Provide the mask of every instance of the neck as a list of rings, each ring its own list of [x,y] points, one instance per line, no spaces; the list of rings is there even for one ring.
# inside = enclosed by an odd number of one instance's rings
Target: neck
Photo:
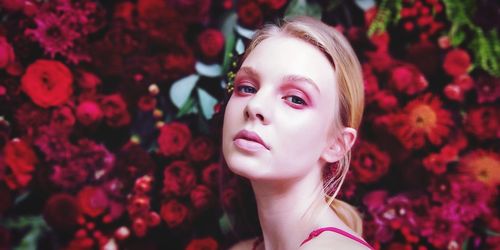
[[[321,171],[313,171],[300,180],[286,181],[279,182],[275,180],[251,180],[256,199],[259,219],[263,235],[265,250],[298,249],[303,240],[306,239],[311,231],[319,227],[341,225],[344,229],[343,223],[329,207],[324,198],[324,194],[322,190]]]

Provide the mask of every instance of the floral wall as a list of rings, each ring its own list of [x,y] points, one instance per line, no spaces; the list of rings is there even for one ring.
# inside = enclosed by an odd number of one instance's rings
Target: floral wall
[[[220,141],[222,111],[230,93],[225,89],[233,77],[237,62],[254,31],[264,24],[286,16],[306,15],[318,18],[342,32],[355,48],[363,67],[366,107],[358,141],[354,147],[350,171],[339,197],[357,207],[364,219],[364,236],[376,249],[405,250],[450,249],[500,249],[500,228],[498,188],[500,183],[500,75],[499,2],[492,0],[466,1],[438,0],[373,0],[341,1],[311,0],[138,0],[134,1],[58,0],[0,0],[0,249],[225,249],[239,238],[255,236],[259,233],[255,213],[241,214],[241,201],[252,201],[252,195],[238,177],[230,174],[221,162]],[[255,229],[237,232],[235,220],[245,216]]]

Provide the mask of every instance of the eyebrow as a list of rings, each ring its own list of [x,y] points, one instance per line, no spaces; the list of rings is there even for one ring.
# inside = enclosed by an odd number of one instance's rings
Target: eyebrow
[[[318,93],[321,93],[319,88],[315,82],[311,79],[308,77],[292,74],[293,75],[288,75],[284,76],[282,80],[285,81],[298,81],[305,82],[312,86],[313,88],[317,90]],[[259,74],[255,69],[251,67],[245,66],[246,67],[241,67],[239,71],[243,71],[244,73],[249,75],[255,77],[259,78]]]

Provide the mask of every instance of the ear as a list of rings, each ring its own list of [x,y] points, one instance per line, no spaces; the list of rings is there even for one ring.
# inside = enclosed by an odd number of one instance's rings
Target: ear
[[[339,136],[332,135],[329,139],[326,146],[321,155],[321,158],[325,161],[331,163],[337,162],[339,160],[350,150],[354,143],[357,136],[357,132],[354,128],[348,127],[343,129],[343,130]]]

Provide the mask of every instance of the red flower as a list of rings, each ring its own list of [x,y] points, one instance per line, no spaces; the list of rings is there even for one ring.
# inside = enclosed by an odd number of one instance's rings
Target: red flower
[[[159,147],[159,153],[167,157],[172,156],[180,155],[186,147],[191,139],[191,133],[189,129],[185,124],[177,122],[172,122],[163,126],[162,126],[160,130],[160,134],[157,140]]]
[[[476,108],[469,110],[468,114],[465,119],[465,128],[467,132],[472,133],[476,137],[481,140],[500,138],[500,112],[495,107],[491,106],[481,106],[483,107]]]
[[[386,32],[382,32],[384,33],[379,33],[373,34],[370,38],[371,42],[376,46],[378,52],[386,52],[387,54],[390,39],[389,34]]]
[[[196,162],[201,161],[205,161],[211,158],[214,152],[214,147],[212,142],[209,138],[205,137],[199,137],[192,140],[187,148],[187,150],[188,158],[191,160]]]
[[[387,51],[379,50],[378,51],[372,52],[369,51],[365,52],[366,57],[367,57],[370,64],[374,70],[378,72],[382,72],[386,71],[392,67],[394,65],[395,61],[388,53]]]
[[[51,196],[45,205],[43,214],[44,218],[49,225],[53,228],[59,231],[64,231],[74,229],[77,224],[78,217],[81,215],[77,200],[71,195],[64,193],[59,193]]]
[[[8,66],[15,61],[15,56],[14,51],[12,47],[5,38],[6,37],[0,36],[0,69],[6,68]]]
[[[390,125],[389,125],[402,144],[408,149],[418,149],[424,147],[427,138],[434,145],[441,145],[444,139],[449,135],[451,126],[453,125],[450,112],[441,108],[441,102],[439,98],[429,93],[410,101],[400,113],[390,117]]]
[[[482,104],[483,103],[492,103],[499,99],[500,97],[500,77],[495,77],[485,74],[479,76],[475,86],[477,93],[478,103]]]
[[[6,177],[6,184],[12,189],[16,189],[24,187],[28,184],[32,177],[31,175],[38,160],[35,153],[27,143],[22,140],[12,140],[5,145],[4,150],[4,160],[6,164],[11,170],[12,174]]]
[[[190,22],[204,22],[207,20],[211,5],[211,0],[173,0],[175,1],[170,1],[175,9],[180,13],[182,13],[182,20]]]
[[[278,10],[282,8],[287,2],[286,0],[257,0],[260,1],[258,2],[267,6],[271,9],[274,10]]]
[[[148,94],[149,95],[145,95],[141,96],[138,102],[138,106],[140,110],[145,112],[153,110],[156,106],[157,105],[157,101],[155,97]]]
[[[262,24],[263,20],[263,15],[259,5],[253,1],[240,1],[237,8],[238,19],[241,24],[249,28],[256,28]]]
[[[215,29],[207,29],[202,32],[198,37],[197,42],[202,54],[208,58],[212,58],[216,57],[220,54],[224,47],[224,35],[219,30]]]
[[[81,189],[77,196],[79,206],[82,212],[92,217],[96,217],[104,212],[104,211],[108,206],[109,201],[107,196],[103,189],[96,187],[90,186],[86,186],[82,189]]]
[[[469,54],[465,51],[461,49],[453,49],[446,54],[444,61],[443,67],[447,74],[448,74],[455,77],[466,73],[471,65],[471,60]]]
[[[103,111],[104,117],[107,125],[111,127],[119,127],[128,125],[130,123],[131,119],[130,115],[127,109],[127,104],[123,98],[121,94],[112,94],[104,97],[100,102],[102,111]]]
[[[195,68],[194,69],[195,63],[195,59],[191,51],[185,51],[182,53],[174,53],[166,55],[163,61],[163,67],[165,70],[165,74],[167,74],[170,79],[177,79],[183,76],[194,72]]]
[[[52,113],[52,115],[50,125],[52,127],[55,129],[59,130],[64,133],[65,132],[69,132],[72,128],[74,125],[76,120],[72,109],[68,106],[62,106],[55,109]]]
[[[42,107],[46,108],[52,106],[56,106],[64,103],[69,99],[73,92],[72,86],[73,80],[73,76],[69,69],[63,64],[54,60],[39,59],[29,66],[26,71],[21,80],[21,89],[31,98],[33,102]]]
[[[212,163],[205,167],[202,171],[202,179],[203,183],[210,187],[214,188],[217,187],[219,178],[220,168],[220,164],[218,163]]]
[[[479,180],[491,187],[496,188],[500,183],[500,154],[495,152],[481,149],[478,149],[468,153],[464,156],[460,158],[459,169],[462,172],[474,177]]]
[[[218,242],[211,237],[204,237],[206,238],[193,239],[189,242],[185,249],[186,250],[218,250],[219,248]]]
[[[390,158],[387,153],[383,152],[375,145],[368,142],[362,142],[355,147],[357,148],[353,150],[352,163],[354,175],[356,180],[362,183],[371,183],[376,181],[386,174],[389,168],[390,162]]]
[[[189,166],[187,162],[183,161],[174,161],[164,169],[164,179],[163,183],[164,185],[163,192],[167,195],[183,196],[189,194],[192,189],[196,186],[196,174],[193,168]]]
[[[427,88],[428,83],[423,74],[413,65],[409,64],[401,65],[395,67],[391,69],[389,82],[392,87],[401,92],[403,92],[409,95],[413,95]]]
[[[199,210],[203,210],[207,208],[213,201],[214,199],[214,195],[213,193],[207,186],[203,185],[197,185],[191,192],[190,194],[191,202],[195,208]]]
[[[230,210],[234,209],[236,205],[237,194],[234,188],[225,188],[222,193],[222,199],[223,207]]]
[[[103,115],[101,109],[97,103],[93,101],[85,101],[81,103],[77,106],[76,112],[76,116],[79,122],[85,126],[92,125],[90,124],[96,123],[101,120]]]
[[[166,223],[169,228],[174,228],[179,226],[186,222],[188,218],[189,214],[189,210],[185,205],[181,203],[176,200],[171,200],[161,205],[161,217]]]

